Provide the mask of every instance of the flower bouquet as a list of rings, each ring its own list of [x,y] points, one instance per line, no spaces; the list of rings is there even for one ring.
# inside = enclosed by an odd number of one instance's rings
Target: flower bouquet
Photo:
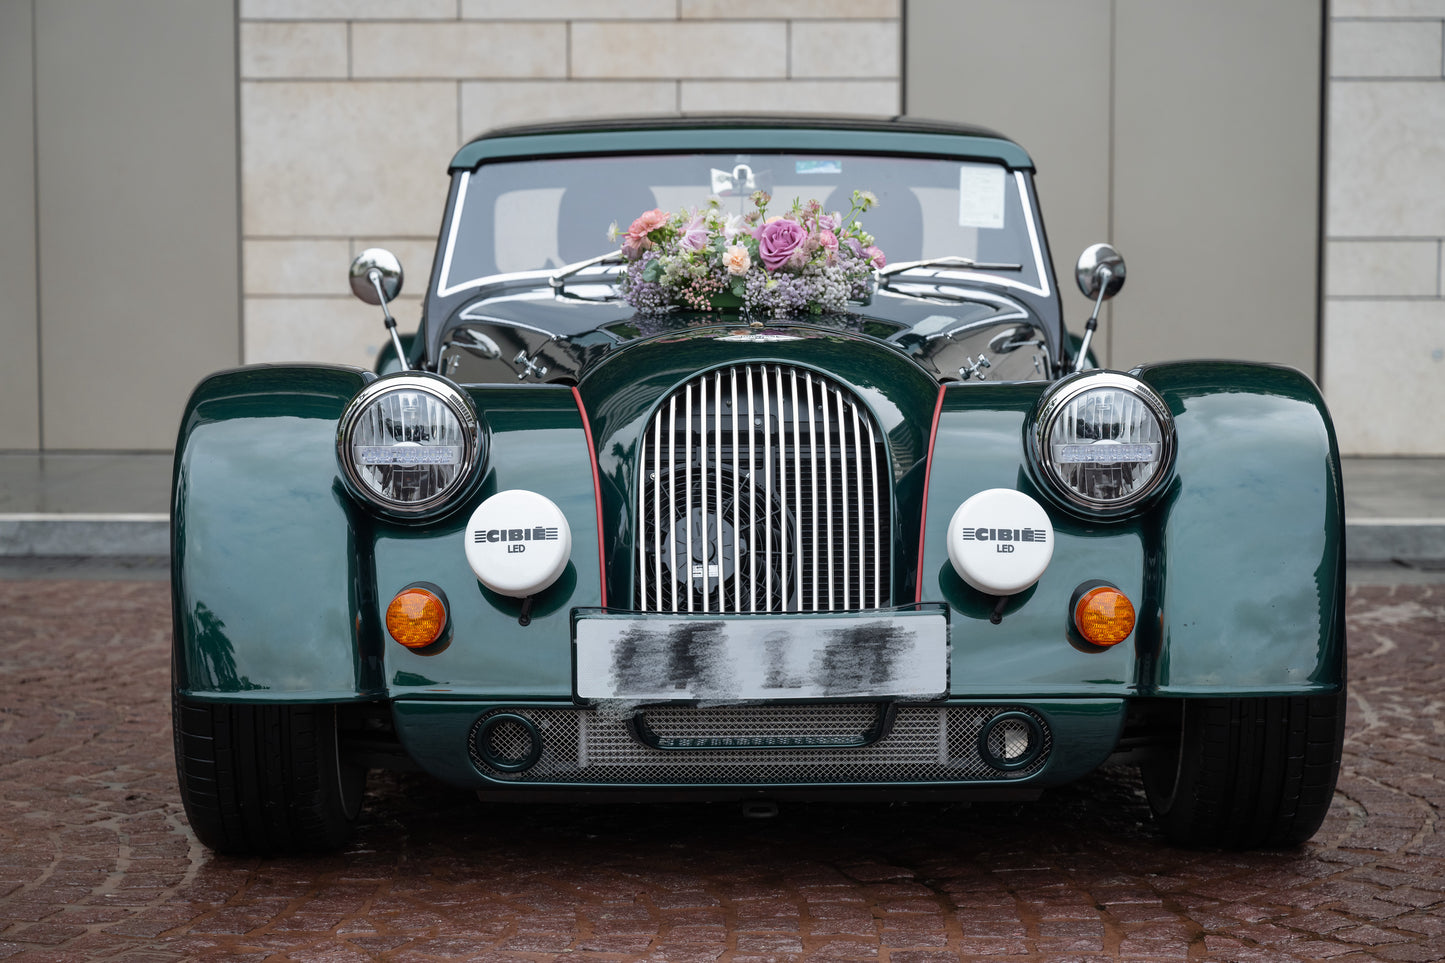
[[[615,242],[620,235],[622,253],[628,265],[619,286],[626,301],[642,313],[662,313],[677,307],[702,311],[735,309],[772,317],[842,311],[845,301],[867,297],[875,270],[887,261],[856,217],[878,202],[870,192],[854,191],[848,216],[823,212],[819,201],[795,202],[782,215],[768,215],[769,194],[760,191],[751,196],[756,210],[746,215],[724,214],[715,198],[706,207],[669,213],[656,208],[637,217],[624,234],[613,224],[610,235]]]

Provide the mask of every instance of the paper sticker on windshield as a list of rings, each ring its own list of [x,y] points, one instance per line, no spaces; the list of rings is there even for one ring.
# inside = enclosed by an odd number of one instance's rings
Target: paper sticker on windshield
[[[974,228],[1004,228],[1005,204],[1005,184],[1006,172],[1002,167],[991,165],[963,165],[960,169],[959,210],[959,226]]]
[[[842,174],[842,160],[807,159],[809,160],[796,160],[795,165],[795,173],[800,175],[815,174]]]

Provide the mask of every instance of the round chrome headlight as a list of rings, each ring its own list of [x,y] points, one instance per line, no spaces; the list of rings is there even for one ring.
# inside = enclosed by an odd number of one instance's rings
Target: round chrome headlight
[[[1166,404],[1148,385],[1129,375],[1108,371],[1082,373],[1062,381],[1042,401],[1034,424],[1033,441],[1035,460],[1050,487],[1071,504],[1095,513],[1107,514],[1135,506],[1157,491],[1169,476],[1175,452],[1175,428]]]
[[[485,444],[478,417],[469,397],[451,382],[436,376],[410,372],[373,381],[352,400],[341,418],[338,434],[338,457],[348,484],[357,494],[385,510],[406,515],[422,515],[442,507],[473,478]]]

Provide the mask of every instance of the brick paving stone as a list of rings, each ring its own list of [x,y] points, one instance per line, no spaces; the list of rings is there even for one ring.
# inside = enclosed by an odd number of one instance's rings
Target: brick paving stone
[[[28,606],[38,583],[0,581],[0,960],[112,960],[147,963],[192,959],[345,961],[366,959],[571,960],[745,963],[860,960],[905,963],[979,959],[1018,963],[1119,960],[1434,961],[1445,958],[1445,836],[1435,818],[1445,802],[1445,702],[1445,587],[1431,585],[1355,587],[1347,602],[1352,682],[1346,751],[1335,805],[1317,838],[1294,852],[1236,854],[1172,850],[1151,827],[1138,780],[1128,769],[1109,769],[1030,804],[797,805],[766,821],[746,820],[725,806],[486,807],[417,775],[373,774],[356,840],[342,855],[292,860],[218,859],[193,842],[175,793],[168,706],[169,590],[155,583],[48,582],[43,590],[68,601],[44,611]],[[508,833],[487,832],[500,811]]]

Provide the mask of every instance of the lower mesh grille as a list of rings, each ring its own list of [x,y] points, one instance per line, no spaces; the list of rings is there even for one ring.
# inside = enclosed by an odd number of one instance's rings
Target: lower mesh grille
[[[1052,749],[1049,731],[1042,718],[1027,712],[1038,723],[1042,745],[1028,766],[1006,771],[987,764],[979,752],[979,737],[986,724],[1000,713],[1027,711],[1007,706],[902,707],[897,710],[889,733],[869,746],[777,749],[728,745],[728,741],[801,738],[832,742],[865,734],[879,722],[880,707],[866,704],[794,706],[660,707],[642,712],[642,727],[660,736],[718,737],[724,748],[666,750],[640,742],[631,723],[592,710],[509,708],[481,717],[472,730],[471,757],[480,772],[498,780],[528,784],[654,785],[663,783],[709,785],[936,783],[1011,781],[1030,776],[1044,766]],[[488,718],[501,712],[528,717],[543,735],[544,746],[538,763],[521,772],[502,772],[487,765],[477,745],[477,734]],[[994,734],[999,741],[1017,738],[1011,729]]]

